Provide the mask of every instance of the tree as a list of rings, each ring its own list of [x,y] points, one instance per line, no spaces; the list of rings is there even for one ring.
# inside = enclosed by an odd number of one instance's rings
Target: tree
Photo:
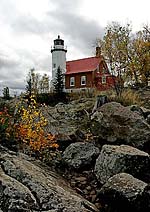
[[[60,65],[57,70],[53,84],[54,88],[54,91],[60,98],[63,93],[64,95],[64,74],[63,76],[62,71],[60,67]]]
[[[41,78],[39,82],[39,93],[49,93],[49,88],[50,90],[49,83],[49,76],[46,74],[44,74]]]
[[[137,32],[135,38],[133,39],[132,46],[133,52],[131,56],[132,58],[132,63],[129,65],[132,65],[131,73],[134,73],[134,77],[136,72],[136,83],[141,83],[147,86],[150,75],[150,30],[148,26],[145,26],[142,31]]]
[[[130,42],[130,37],[131,29],[129,24],[122,26],[118,23],[117,22],[113,22],[112,24],[107,26],[105,30],[106,30],[105,34],[103,38],[98,40],[98,45],[101,47],[102,53],[110,67],[112,75],[118,76],[116,77],[118,78],[117,83],[115,80],[114,82],[117,95],[121,95],[121,94],[123,87],[123,79],[127,70],[128,64],[129,63],[128,58],[128,49]]]
[[[26,90],[29,95],[30,97],[32,93],[32,85],[31,81],[32,83],[31,76],[31,69],[29,72],[26,80],[27,80]]]
[[[10,99],[9,88],[7,87],[6,86],[3,90],[3,98],[7,100],[9,100]]]
[[[97,40],[97,44],[101,47],[101,51],[110,67],[112,75],[116,75],[118,80],[114,82],[117,95],[121,95],[123,88],[123,82],[128,80],[134,82],[139,85],[142,84],[147,85],[150,78],[150,29],[147,25],[140,31],[136,33],[131,33],[132,31],[129,23],[124,26],[122,26],[118,23],[114,22],[107,26],[105,30],[106,30],[105,34],[103,38]]]
[[[39,87],[40,75],[36,73],[35,74],[35,70],[33,67],[29,72],[27,76],[27,81],[26,90],[30,97],[32,94],[37,95],[39,91]]]

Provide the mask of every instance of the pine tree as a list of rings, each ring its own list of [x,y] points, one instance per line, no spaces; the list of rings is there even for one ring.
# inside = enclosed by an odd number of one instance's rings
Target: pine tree
[[[60,67],[61,66],[59,66],[56,73],[54,83],[53,81],[54,91],[59,97],[63,96],[61,95],[64,94],[64,74],[63,76],[62,71]]]
[[[9,88],[7,87],[6,86],[3,90],[3,98],[7,100],[9,100],[10,99]]]

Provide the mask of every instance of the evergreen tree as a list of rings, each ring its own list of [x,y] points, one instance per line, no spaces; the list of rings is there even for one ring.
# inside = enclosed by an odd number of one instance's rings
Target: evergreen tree
[[[63,96],[61,95],[64,94],[64,74],[63,76],[62,71],[60,67],[61,66],[59,66],[56,73],[54,83],[53,81],[54,91],[59,97]]]
[[[9,88],[7,87],[6,86],[3,90],[3,98],[7,100],[9,100],[10,99]]]
[[[29,96],[31,96],[32,90],[32,79],[31,72],[35,69],[31,69],[29,72],[26,80],[27,80],[26,90]]]

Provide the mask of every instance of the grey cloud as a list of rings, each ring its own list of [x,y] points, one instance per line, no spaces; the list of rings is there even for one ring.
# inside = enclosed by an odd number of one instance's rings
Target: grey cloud
[[[78,9],[80,5],[80,0],[73,0],[69,1],[63,0],[49,0],[54,6],[54,10],[47,13],[43,19],[39,20],[32,16],[20,14],[17,10],[15,0],[1,0],[0,15],[0,20],[4,25],[10,29],[9,35],[15,43],[14,47],[10,46],[9,47],[14,49],[6,55],[4,55],[0,48],[0,79],[2,84],[9,86],[13,89],[21,89],[25,88],[25,79],[28,72],[33,66],[37,70],[42,70],[49,75],[51,74],[51,55],[50,51],[43,56],[37,44],[37,52],[31,51],[30,46],[25,47],[27,48],[22,49],[22,47],[17,45],[16,39],[21,37],[23,42],[24,37],[33,34],[39,36],[45,46],[45,42],[49,43],[49,51],[52,44],[53,46],[53,40],[48,40],[50,37],[55,39],[58,34],[63,35],[64,40],[68,47],[73,47],[79,51],[86,54],[86,53],[91,51],[93,42],[96,38],[102,35],[104,30],[96,21],[89,21],[83,17],[78,14]],[[18,59],[12,58],[12,53],[14,51]]]
[[[1,50],[0,57],[0,79],[3,83],[6,80],[10,79],[12,80],[16,78],[21,78],[21,74],[18,69],[19,69],[20,64],[19,60],[15,60],[17,59],[11,57],[11,55],[5,53],[1,53],[3,52],[1,48],[0,52]]]
[[[99,25],[98,22],[89,20],[83,17],[78,14],[77,10],[80,6],[81,1],[79,0],[65,1],[67,0],[58,0],[60,1],[55,1],[55,5],[57,5],[57,10],[49,13],[48,15],[55,20],[55,22],[57,25],[57,30],[59,29],[63,34],[68,35],[73,42],[72,44],[75,46],[79,46],[84,49],[85,49],[89,48],[87,47],[93,44],[97,37],[100,37],[104,35],[104,28]]]
[[[104,28],[103,28],[95,21],[90,21],[76,14],[72,13],[65,13],[65,11],[61,12],[57,13],[59,14],[51,13],[50,12],[49,16],[52,16],[61,21],[59,24],[59,27],[57,27],[63,34],[69,36],[70,41],[71,45],[75,46],[83,52],[85,53],[87,50],[91,49],[93,44],[97,37],[101,37],[104,33]]]
[[[80,1],[78,0],[67,1],[65,0],[54,1],[50,0],[50,2],[54,4],[57,8],[53,11],[50,11],[45,18],[40,21],[41,20],[38,20],[32,16],[18,14],[20,15],[15,15],[11,20],[10,25],[13,31],[20,34],[23,33],[30,34],[28,33],[33,33],[37,35],[42,36],[42,34],[48,33],[57,34],[61,32],[62,33],[67,36],[69,35],[70,39],[73,41],[71,44],[76,46],[80,46],[83,51],[89,46],[89,49],[95,39],[103,34],[104,29],[95,21],[89,21],[82,17],[77,14],[77,9],[80,5]],[[13,10],[15,11],[14,7]]]
[[[48,31],[48,27],[45,21],[41,21],[32,16],[28,14],[22,14],[17,10],[16,5],[17,4],[15,0],[1,0],[0,13],[0,18],[5,24],[5,26],[7,26],[11,28],[12,32],[19,34],[24,34],[24,33],[28,34],[31,33],[38,34],[42,34]]]
[[[34,69],[38,71],[39,69],[44,71],[46,72],[50,70],[51,66],[51,55],[50,51],[48,52],[49,54],[48,56],[47,54],[43,55],[41,54],[40,50],[35,51],[31,51],[20,49],[18,50],[18,54],[23,55],[26,59],[25,63],[28,64],[28,70],[26,70],[26,74],[31,68],[36,68]]]
[[[4,82],[6,85],[9,85],[9,88],[12,89],[21,89],[19,90],[24,89],[25,89],[25,82],[22,80],[17,80],[19,81],[13,80],[8,80]]]
[[[14,60],[13,60],[7,56],[1,55],[0,53],[0,69],[5,67],[10,68],[11,67],[12,68],[16,66],[17,64],[18,66],[18,62]]]
[[[7,86],[11,89],[14,89],[21,90],[25,89],[25,82],[22,80],[18,80],[14,79],[16,80],[6,80],[1,83],[5,86]]]
[[[74,11],[78,8],[81,1],[79,0],[69,0],[71,1],[64,0],[60,0],[58,1],[54,0],[50,0],[50,2],[54,2],[53,3],[57,8],[57,9],[61,11],[62,10],[68,11],[73,10]]]
[[[33,33],[38,35],[43,34],[49,31],[48,25],[44,21],[40,22],[40,21],[31,16],[20,16],[15,18],[11,25],[11,26],[15,32],[18,32],[19,34],[24,33],[22,34],[27,33],[25,34]]]

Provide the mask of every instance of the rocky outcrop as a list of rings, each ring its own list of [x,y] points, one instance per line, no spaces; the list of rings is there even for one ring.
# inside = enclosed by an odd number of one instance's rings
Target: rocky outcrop
[[[147,123],[150,124],[150,115],[148,115],[146,119]]]
[[[92,111],[92,110],[94,103],[93,99],[81,99],[83,100],[72,101],[71,103],[67,104],[59,103],[54,107],[47,106],[41,108],[43,114],[48,121],[47,130],[49,132],[56,135],[60,143],[64,142],[68,143],[72,141],[83,141],[84,139],[84,133],[81,131],[86,132],[88,131],[87,127],[87,123],[88,115],[87,117],[88,112]]]
[[[115,175],[108,180],[106,184],[103,185],[99,192],[99,195],[105,202],[106,203],[111,206],[109,211],[124,212],[128,211],[139,212],[143,211],[146,212],[150,211],[150,189],[147,183],[135,178],[131,175],[125,173],[122,173]]]
[[[150,115],[150,109],[145,108],[141,106],[141,107],[137,105],[132,105],[127,107],[132,111],[137,113],[142,116],[146,119],[147,119],[147,116]]]
[[[137,113],[142,116],[145,116],[145,114],[140,106],[136,105],[132,105],[127,107],[132,111]]]
[[[0,193],[0,208],[1,206],[4,211],[30,211],[31,207],[33,209],[38,209],[36,202],[36,200],[33,195],[31,191],[25,186],[21,183],[18,182],[18,181],[4,173],[2,169],[0,169],[0,188],[1,186]]]
[[[98,140],[104,143],[117,144],[125,144],[133,146],[144,150],[150,146],[150,128],[148,114],[149,116],[150,111],[149,109],[135,105],[124,107],[120,103],[114,102],[107,103],[98,108],[93,114],[91,114],[94,103],[94,99],[84,99],[73,101],[69,104],[59,103],[54,107],[47,106],[45,107],[41,107],[42,112],[47,120],[48,120],[47,131],[51,133],[56,135],[58,143],[59,143],[63,150],[70,144],[73,142],[77,142],[84,141],[86,136],[90,131]]]
[[[150,125],[146,122],[144,118],[136,112],[131,111],[128,107],[123,107],[120,103],[112,102],[111,103],[107,103],[102,106],[92,115],[91,120],[91,126],[90,124],[92,135],[97,136],[99,140],[103,140],[107,143],[114,144],[112,143],[119,144],[125,144],[133,146],[139,148],[144,148],[149,142],[150,144]]]
[[[146,107],[148,109],[150,109],[150,88],[142,88],[138,90],[138,92],[140,96],[141,101],[143,102],[145,108]]]
[[[119,173],[124,172],[131,174],[136,177],[139,178],[145,179],[146,175],[149,171],[150,162],[150,158],[149,154],[139,150],[130,146],[124,145],[119,146],[115,145],[104,145],[99,156],[96,161],[95,169],[95,173],[100,183],[104,184],[108,179],[114,175]]]
[[[28,157],[23,154],[14,154],[16,153],[6,151],[3,147],[0,150],[0,166],[1,164],[0,173],[0,209],[4,212],[15,212],[45,211],[53,211],[57,212],[61,211],[68,212],[72,211],[73,212],[80,211],[82,212],[97,211],[94,205],[93,205],[79,195],[75,193],[63,179],[58,175],[53,172],[49,171],[48,167],[41,163],[35,161]]]
[[[78,142],[76,143],[70,144],[66,149],[63,154],[63,160],[65,164],[67,164],[68,167],[76,169],[87,168],[89,169],[93,163],[95,163],[97,157],[98,157],[100,150],[99,152],[99,148],[95,147],[93,143],[87,142]]]

